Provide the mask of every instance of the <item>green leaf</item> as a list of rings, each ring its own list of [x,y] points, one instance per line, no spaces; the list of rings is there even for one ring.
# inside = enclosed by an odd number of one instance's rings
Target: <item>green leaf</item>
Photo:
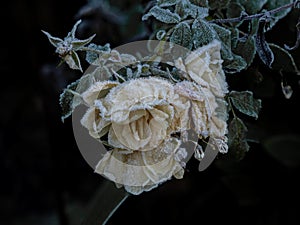
[[[229,152],[234,155],[236,159],[240,160],[244,158],[245,154],[245,153],[249,151],[249,146],[247,140],[246,141],[247,128],[243,122],[242,120],[237,117],[234,117],[230,123],[229,126],[228,132],[228,136]]]
[[[231,60],[227,60],[225,59],[223,64],[223,68],[226,73],[235,73],[239,72],[247,67],[247,63],[246,62],[241,56],[234,54],[233,55],[233,59]]]
[[[80,60],[78,55],[75,51],[71,51],[70,54],[66,55],[64,58],[65,62],[68,64],[71,69],[81,70],[79,71],[83,72],[83,71],[81,67]]]
[[[288,167],[299,167],[300,165],[300,136],[295,134],[281,134],[283,135],[278,135],[272,136],[263,141],[262,143],[267,152],[278,161],[284,165]]]
[[[72,32],[69,32],[66,38],[66,39],[71,38],[71,39],[75,39],[75,33],[79,24],[83,21],[82,20],[78,20],[73,27],[71,31]]]
[[[241,39],[237,42],[236,46],[233,50],[234,53],[240,56],[244,59],[247,64],[246,68],[250,66],[252,63],[254,59],[256,52],[255,38],[252,36],[247,36],[249,37],[245,40],[241,40]]]
[[[157,0],[157,5],[160,7],[167,7],[171,6],[176,5],[176,3],[179,1],[177,0]]]
[[[255,14],[261,11],[261,10],[268,0],[251,1],[247,0],[239,0],[240,4],[242,4],[243,5],[245,9],[248,14]]]
[[[78,80],[68,85],[66,89],[64,89],[64,90],[60,96],[59,101],[62,111],[62,115],[61,117],[62,121],[63,121],[70,116],[77,105],[73,102],[75,94],[76,94],[76,90],[80,80]]]
[[[110,50],[110,44],[106,44],[103,46],[97,45],[92,43],[87,46],[87,48],[88,48],[92,50],[97,50],[103,52],[110,52],[111,48]],[[85,58],[88,63],[91,64],[95,63],[95,61],[99,58],[99,54],[96,53],[92,51],[87,51],[86,54],[86,58]]]
[[[164,9],[158,6],[155,6],[151,8],[148,13],[143,16],[142,19],[143,21],[148,19],[151,16],[155,17],[158,20],[164,23],[171,24],[172,24],[180,22],[180,16],[176,13],[171,12],[169,9]]]
[[[262,62],[270,68],[274,60],[274,55],[268,44],[265,39],[265,27],[267,22],[266,19],[262,20],[261,18],[258,27],[258,29],[255,40],[257,52]]]
[[[196,49],[213,41],[213,40],[218,38],[218,36],[215,30],[211,27],[209,23],[204,20],[199,19],[195,19],[195,20],[192,25],[192,29],[193,39],[194,48]]]
[[[233,57],[231,49],[231,32],[230,30],[216,24],[211,24],[211,26],[215,31],[217,34],[217,39],[221,41],[222,48],[221,49],[221,54],[222,58],[228,60],[232,60],[233,58]]]
[[[277,8],[286,4],[292,3],[294,1],[292,0],[268,0],[266,3],[264,8],[268,10],[271,10]],[[269,28],[270,30],[277,22],[288,14],[291,10],[291,8],[290,8],[279,11],[271,16],[274,18],[270,23]]]
[[[249,116],[253,117],[257,119],[258,117],[259,112],[261,108],[261,100],[253,98],[253,93],[249,91],[238,92],[236,91],[231,91],[229,95],[229,97],[232,103],[235,107],[237,109],[242,113],[243,113]]]
[[[88,204],[87,210],[87,214],[80,225],[105,225],[111,217],[122,204],[130,195],[122,189],[118,189],[109,181],[104,181],[104,182],[97,192],[92,196],[91,200]]]
[[[282,48],[277,45],[273,44],[270,43],[269,45],[274,55],[274,61],[272,65],[272,69],[285,72],[294,72],[298,73],[299,71],[294,60],[292,56],[289,52]]]
[[[242,12],[245,12],[245,9],[240,3],[236,2],[230,2],[230,3],[227,8],[226,14],[227,18],[231,18],[240,17]],[[243,22],[239,22],[237,23],[233,23],[233,25],[237,27],[238,26]]]
[[[211,0],[213,1],[209,1],[209,8],[212,10],[220,9],[224,9],[227,8],[228,4],[229,4],[230,0]]]
[[[181,0],[176,4],[175,11],[181,18],[183,20],[190,16],[193,18],[197,18],[197,17],[202,19],[208,16],[208,8],[200,7],[196,5],[192,4],[191,4],[189,0]]]
[[[71,41],[72,46],[75,51],[79,49],[92,41],[92,39],[97,35],[96,34],[92,35],[92,36],[88,38],[83,40],[75,39]]]
[[[57,48],[59,43],[63,42],[63,40],[59,38],[51,36],[48,32],[44,31],[41,31],[48,37],[49,42],[55,47]]]
[[[192,33],[189,24],[188,24],[185,22],[181,22],[174,28],[174,32],[172,34],[170,38],[170,41],[174,43],[182,46],[191,50],[193,45],[192,40]]]

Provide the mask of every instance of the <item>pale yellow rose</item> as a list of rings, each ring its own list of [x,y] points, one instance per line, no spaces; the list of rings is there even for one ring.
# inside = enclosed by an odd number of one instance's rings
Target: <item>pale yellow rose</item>
[[[180,155],[186,151],[180,148],[180,141],[174,138],[172,138],[165,141],[158,147],[150,151],[135,151],[125,154],[123,149],[113,149],[105,154],[96,167],[95,172],[100,174],[113,181],[120,187],[124,186],[125,189],[129,192],[136,195],[141,193],[144,191],[148,191],[156,187],[160,184],[172,178],[173,176],[178,179],[183,178],[184,170],[180,161]]]
[[[95,106],[95,103],[99,100],[103,98],[108,94],[109,90],[118,85],[119,84],[118,82],[106,81],[102,82],[98,81],[100,82],[95,82],[89,89],[82,93],[82,98],[85,104],[89,107],[87,111],[81,120],[81,124],[86,128],[89,130],[89,134],[93,137],[96,138],[100,138],[107,133],[110,126],[110,122],[105,120],[100,116],[101,112],[99,108]]]
[[[202,86],[207,88],[212,91],[215,95],[219,97],[223,97],[228,91],[224,73],[222,69],[222,61],[220,52],[221,46],[221,42],[215,40],[207,45],[201,47],[192,52],[184,59],[180,58],[175,61],[175,66],[179,69],[184,72],[187,80],[193,81]]]
[[[176,123],[177,121],[175,115],[177,110],[183,110],[183,106],[179,100],[179,96],[175,94],[173,85],[166,80],[157,78],[140,78],[123,83],[112,89],[99,105],[100,110],[105,111],[103,114],[103,118],[111,123],[108,135],[108,143],[115,148],[127,149],[129,151],[133,151],[137,150],[142,151],[147,151],[158,147],[164,140],[169,138],[171,134],[175,132],[178,126]]]
[[[227,118],[226,101],[224,101],[224,97],[228,91],[228,88],[224,73],[222,69],[222,61],[220,52],[221,48],[221,43],[217,39],[208,44],[199,48],[187,55],[185,59],[180,58],[175,61],[175,66],[185,73],[183,74],[188,81],[181,82],[176,84],[176,92],[187,101],[191,102],[190,114],[191,116],[190,120],[182,116],[184,123],[189,124],[193,122],[194,129],[200,134],[216,138],[223,138],[227,133]],[[222,110],[221,115],[216,112]]]

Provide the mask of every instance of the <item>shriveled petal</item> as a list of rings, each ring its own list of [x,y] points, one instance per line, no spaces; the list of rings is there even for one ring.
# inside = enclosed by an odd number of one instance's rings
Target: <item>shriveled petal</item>
[[[128,118],[128,113],[133,110],[150,108],[164,101],[168,102],[168,101],[173,94],[173,88],[172,84],[167,81],[163,79],[155,78],[147,78],[143,79],[137,79],[128,81],[123,83],[117,87],[111,90],[105,99],[105,104],[109,110],[108,113],[110,115],[114,114],[113,119],[115,122],[119,123]],[[116,117],[115,113],[121,112]],[[124,118],[121,117],[124,116]]]
[[[104,176],[118,184],[118,186],[123,185],[127,191],[133,194],[139,194],[144,191],[148,191],[160,184],[170,179],[174,174],[178,179],[182,178],[184,171],[179,162],[175,160],[174,156],[180,144],[180,141],[176,139],[170,139],[165,142],[159,147],[151,151],[142,152],[136,151],[130,154],[125,154],[121,152],[123,150],[115,149],[106,153],[96,166],[95,172]],[[172,149],[171,154],[164,153],[169,151],[169,149]]]
[[[110,126],[110,122],[108,121],[103,120],[100,116],[100,114],[99,110],[94,107],[90,107],[84,115],[81,120],[81,124],[86,128],[89,130],[89,134],[93,137],[97,139],[100,138],[105,135],[108,131]]]
[[[83,93],[82,92],[82,97],[85,102],[89,105],[91,106],[94,105],[94,101],[101,98],[105,97],[108,94],[109,90],[115,87],[119,84],[118,82],[108,81],[100,81],[95,83],[90,87],[90,88]]]

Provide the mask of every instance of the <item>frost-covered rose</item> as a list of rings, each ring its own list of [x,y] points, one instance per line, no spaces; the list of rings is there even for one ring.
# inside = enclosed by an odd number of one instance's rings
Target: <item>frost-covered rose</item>
[[[108,139],[108,143],[113,149],[105,154],[98,164],[95,171],[113,181],[117,184],[123,185],[129,193],[137,194],[151,189],[172,177],[182,178],[184,172],[182,161],[186,155],[185,150],[179,147],[181,142],[176,138],[171,137],[180,127],[178,116],[188,105],[181,102],[180,96],[176,94],[174,86],[166,80],[157,78],[141,78],[128,81],[121,84],[116,82],[97,82],[86,91],[82,95],[83,100],[89,107],[86,113],[81,120],[82,125],[88,129],[91,136],[98,139],[107,134]]]
[[[112,89],[104,99],[95,103],[96,107],[99,108],[101,117],[106,121],[111,123],[108,135],[108,143],[114,147],[128,150],[130,152],[135,150],[146,151],[153,149],[159,146],[164,140],[169,138],[171,134],[175,132],[177,128],[176,120],[175,116],[177,112],[176,111],[184,108],[179,100],[178,95],[175,94],[173,85],[166,80],[155,78],[141,78],[125,82]]]
[[[191,106],[180,112],[182,113],[179,116],[182,129],[187,129],[185,130],[193,129],[199,134],[205,137],[209,136],[220,137],[224,136],[226,134],[227,130],[226,120],[218,117],[216,109],[217,110],[220,104],[225,104],[217,99],[214,94],[207,88],[199,85],[193,82],[187,81],[176,83],[175,87],[175,91],[180,97],[181,102],[186,105],[188,104]],[[227,113],[225,108],[224,113]]]
[[[109,121],[105,120],[101,117],[99,108],[95,106],[96,101],[103,98],[108,94],[109,90],[115,87],[119,84],[118,82],[106,81],[102,82],[97,82],[92,85],[87,91],[83,92],[82,97],[82,98],[87,106],[89,107],[86,113],[81,120],[81,124],[86,128],[89,130],[89,134],[93,137],[98,139],[99,138],[106,134],[110,125]]]
[[[134,151],[131,153],[124,153],[124,149],[113,149],[105,154],[96,167],[95,173],[96,172],[115,182],[119,187],[123,186],[129,192],[136,195],[144,191],[148,191],[156,187],[160,184],[172,178],[172,176],[178,179],[183,178],[184,170],[180,162],[186,155],[185,149],[179,148],[180,144],[180,141],[174,138],[172,138],[165,141],[158,147],[150,151]]]
[[[222,61],[220,52],[221,46],[221,42],[215,40],[207,45],[201,47],[192,52],[184,59],[180,58],[175,61],[175,66],[179,69],[185,72],[186,79],[194,82],[202,86],[207,88],[212,91],[215,95],[219,97],[223,97],[228,91],[224,73],[222,69]]]
[[[186,79],[187,80],[176,84],[175,88],[177,93],[181,96],[183,103],[188,100],[190,103],[190,117],[181,120],[183,128],[192,123],[197,133],[205,137],[210,136],[219,142],[221,141],[225,147],[218,148],[222,153],[226,152],[227,147],[227,143],[225,143],[227,131],[227,104],[224,98],[225,95],[228,91],[224,73],[222,69],[222,61],[220,52],[221,44],[217,39],[208,44],[199,48],[192,52],[184,59],[180,58],[175,61],[175,66],[183,72]],[[188,113],[184,110],[180,118],[185,118],[184,115]]]

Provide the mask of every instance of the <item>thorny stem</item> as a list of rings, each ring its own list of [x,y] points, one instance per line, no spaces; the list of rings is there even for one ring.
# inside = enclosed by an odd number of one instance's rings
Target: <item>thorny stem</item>
[[[223,19],[217,19],[209,21],[211,23],[231,23],[244,21],[251,20],[256,18],[260,18],[267,14],[272,15],[270,14],[274,14],[288,8],[295,7],[299,4],[300,4],[300,1],[298,0],[297,1],[284,5],[272,10],[257,14],[246,16],[248,15],[233,18]]]

